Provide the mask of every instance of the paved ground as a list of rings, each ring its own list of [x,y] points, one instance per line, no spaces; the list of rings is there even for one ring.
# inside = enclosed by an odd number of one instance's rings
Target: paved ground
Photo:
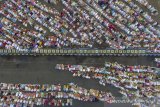
[[[31,83],[46,84],[60,83],[64,84],[70,82],[74,82],[78,84],[80,86],[87,88],[92,88],[101,90],[106,91],[111,91],[114,95],[119,97],[118,90],[110,86],[108,86],[104,87],[98,84],[98,81],[93,80],[89,80],[78,78],[73,78],[71,74],[72,73],[66,72],[58,71],[54,69],[54,68],[57,63],[72,64],[82,64],[86,65],[103,66],[105,61],[115,62],[116,61],[119,63],[131,65],[136,65],[141,64],[139,65],[144,65],[157,66],[154,62],[154,57],[94,57],[66,56],[39,56],[35,57],[27,56],[1,56],[0,59],[0,82],[15,83]],[[84,103],[77,101],[74,103],[76,107],[83,107],[81,106],[88,107],[104,107],[104,103],[92,103],[86,102],[88,103]]]
[[[154,57],[87,57],[83,56],[83,57],[78,56],[80,57],[72,56],[74,57],[68,56],[39,56],[35,57],[27,56],[1,56],[0,59],[1,60],[0,65],[0,73],[1,73],[0,77],[0,81],[3,82],[11,82],[18,83],[16,82],[27,83],[52,83],[54,79],[54,82],[62,82],[62,79],[58,77],[64,76],[63,81],[69,82],[72,81],[72,78],[69,73],[65,72],[56,72],[56,70],[54,70],[54,66],[58,63],[62,63],[66,64],[70,63],[71,64],[79,64],[90,65],[103,66],[105,61],[109,61],[114,62],[116,61],[123,64],[127,64],[131,65],[135,64],[137,65],[139,64],[155,66],[155,65],[154,61],[153,63]],[[85,83],[80,82],[80,86],[82,84],[87,84]],[[76,82],[78,82],[79,79],[78,78]],[[8,79],[5,78],[7,77]]]

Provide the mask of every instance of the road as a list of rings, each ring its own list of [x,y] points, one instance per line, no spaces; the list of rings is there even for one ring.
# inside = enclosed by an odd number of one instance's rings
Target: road
[[[58,83],[65,84],[71,82],[73,82],[87,89],[92,88],[104,91],[109,91],[113,93],[113,95],[119,97],[118,90],[113,87],[109,86],[109,85],[105,87],[98,84],[98,81],[94,80],[88,80],[81,78],[73,78],[71,73],[67,72],[59,71],[54,69],[55,65],[59,63],[70,64],[79,64],[86,65],[91,66],[89,65],[98,66],[104,66],[105,61],[113,62],[117,61],[116,62],[127,65],[145,65],[156,66],[156,64],[154,61],[154,57],[100,57],[94,56],[90,57],[82,56],[84,57],[76,56],[35,56],[37,57],[31,56],[1,56],[0,59],[0,82],[11,83],[30,83],[37,84],[35,83],[42,84],[53,84]],[[77,101],[74,103],[76,107],[83,107],[81,106],[88,107],[104,107],[104,104],[100,102],[98,103],[92,103],[88,102],[84,103]]]

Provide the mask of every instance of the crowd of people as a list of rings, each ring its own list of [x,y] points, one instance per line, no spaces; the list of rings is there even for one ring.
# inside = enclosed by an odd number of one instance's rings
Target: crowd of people
[[[57,106],[72,106],[73,104],[73,98],[74,100],[87,101],[93,102],[100,101],[106,101],[110,100],[114,98],[111,93],[99,91],[99,90],[92,89],[88,90],[77,85],[73,83],[69,83],[64,85],[59,84],[53,85],[43,84],[45,85],[35,84],[14,84],[4,83],[0,83],[0,106],[5,107],[34,107],[35,105],[40,106],[44,105]]]
[[[160,95],[160,82],[158,81],[159,77],[158,71],[157,71],[153,68],[149,66],[140,66],[142,65],[135,66],[131,66],[119,64],[117,62],[113,63],[107,62],[105,63],[105,67],[98,67],[79,65],[72,65],[68,64],[68,65],[61,64],[57,64],[55,68],[57,69],[70,71],[73,75],[75,77],[80,77],[88,79],[98,79],[100,84],[105,86],[106,84],[110,84],[120,89],[120,93],[128,98],[152,98],[156,97]]]
[[[155,62],[157,63],[157,67],[160,68],[160,58],[155,58]]]
[[[156,52],[160,52],[160,39],[159,41],[160,31],[159,32],[160,25],[149,15],[150,13],[154,16],[158,14],[158,10],[157,10],[145,0],[135,0],[149,9],[146,12],[133,1],[129,0],[120,1],[122,0],[86,0],[88,1],[80,0],[60,0],[56,2],[53,0],[6,0],[2,0],[2,4],[0,8],[0,12],[1,16],[0,21],[0,36],[1,34],[0,43],[0,47],[8,49],[16,49],[21,51],[36,50],[40,48],[72,48],[76,47],[81,48],[94,48],[98,46],[98,48],[104,47],[105,48],[123,49],[134,48],[144,48],[150,51]],[[56,5],[61,4],[64,9],[60,10],[49,4],[53,4]]]

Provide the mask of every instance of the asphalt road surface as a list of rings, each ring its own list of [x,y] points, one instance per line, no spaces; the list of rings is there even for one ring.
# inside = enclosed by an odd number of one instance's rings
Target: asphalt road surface
[[[85,56],[79,57],[81,56],[35,56],[37,57],[31,56],[1,56],[0,59],[0,82],[11,83],[28,83],[37,84],[35,83],[42,84],[53,84],[58,83],[65,84],[71,82],[73,82],[83,87],[88,89],[92,88],[104,91],[108,91],[112,92],[114,96],[119,97],[120,97],[120,94],[118,94],[118,89],[108,85],[106,87],[99,85],[98,81],[94,80],[88,80],[81,78],[76,77],[72,77],[72,74],[66,71],[62,71],[56,70],[54,69],[55,65],[60,63],[67,64],[79,64],[86,65],[91,66],[89,65],[98,66],[104,66],[105,61],[113,62],[117,61],[116,62],[127,65],[145,65],[156,66],[156,64],[154,61],[154,57],[108,57],[94,56],[90,57]],[[103,107],[107,106],[104,103],[100,102],[96,103],[86,102],[75,101],[74,103],[74,107]],[[124,107],[123,104],[122,107]]]

